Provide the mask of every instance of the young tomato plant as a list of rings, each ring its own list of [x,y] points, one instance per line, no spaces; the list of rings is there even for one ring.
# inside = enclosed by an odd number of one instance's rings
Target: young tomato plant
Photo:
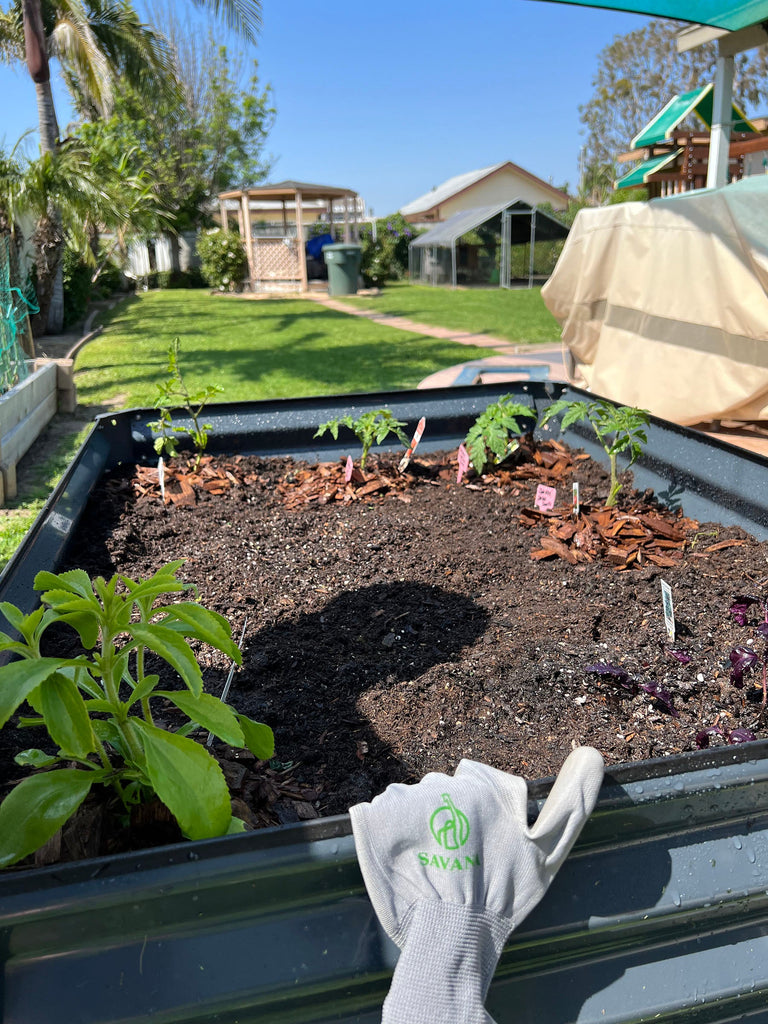
[[[362,447],[360,470],[364,471],[370,449],[374,443],[381,444],[391,433],[407,446],[411,442],[402,429],[407,424],[396,419],[389,409],[369,410],[354,420],[350,414],[329,421],[319,426],[314,437],[322,437],[326,432],[330,432],[334,440],[338,440],[338,432],[341,425],[345,426],[352,430]]]
[[[154,443],[156,452],[174,457],[178,454],[177,434],[189,434],[196,452],[195,472],[199,466],[202,455],[207,445],[211,424],[199,422],[205,406],[216,396],[224,390],[220,385],[210,384],[190,394],[183,377],[179,363],[180,340],[177,336],[169,346],[168,355],[167,379],[157,385],[159,393],[153,407],[160,409],[160,418],[147,424],[151,429],[159,434]],[[172,410],[176,408],[184,409],[192,421],[192,429],[172,424]]]
[[[548,406],[541,418],[540,426],[544,425],[553,417],[564,411],[561,430],[577,422],[588,421],[609,458],[611,479],[609,495],[605,505],[609,507],[615,505],[622,486],[618,479],[617,468],[617,454],[630,450],[630,467],[642,453],[642,446],[647,443],[646,427],[649,423],[650,414],[645,410],[632,407],[615,406],[603,399],[597,399],[591,402],[561,399]]]
[[[143,582],[116,575],[107,582],[100,577],[93,581],[78,568],[58,575],[43,571],[35,578],[35,588],[42,592],[42,606],[27,616],[11,603],[0,603],[0,610],[20,639],[0,632],[0,649],[18,657],[0,668],[0,728],[25,701],[36,714],[21,719],[20,725],[44,725],[57,751],[52,755],[35,748],[23,751],[14,759],[20,765],[42,770],[19,782],[0,805],[0,868],[14,863],[38,849],[74,814],[94,785],[111,786],[128,812],[131,806],[155,795],[167,806],[187,838],[200,839],[242,830],[243,822],[232,816],[229,792],[222,770],[206,749],[187,735],[200,725],[231,746],[248,748],[259,760],[274,754],[273,730],[240,714],[204,690],[200,667],[188,639],[203,641],[241,664],[241,655],[225,618],[188,599],[155,605],[165,595],[190,589],[176,577],[181,561],[169,563]],[[42,655],[41,644],[46,630],[58,622],[76,630],[85,653],[71,658]],[[146,654],[151,651],[172,667],[186,686],[179,691],[161,690],[159,676],[145,672]],[[153,717],[153,703],[170,701],[189,721],[175,732],[159,727]]]
[[[478,474],[482,474],[492,455],[496,466],[518,447],[519,442],[514,439],[525,430],[532,431],[536,421],[536,412],[534,408],[514,401],[513,396],[508,394],[500,398],[498,402],[490,404],[478,417],[466,436],[464,444],[473,466]],[[522,428],[517,419],[521,417],[533,420]]]

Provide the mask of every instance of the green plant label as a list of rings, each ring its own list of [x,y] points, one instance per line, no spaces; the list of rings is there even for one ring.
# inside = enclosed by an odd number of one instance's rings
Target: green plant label
[[[540,511],[549,511],[554,507],[557,496],[556,488],[541,484],[537,487],[535,499],[535,507]]]
[[[431,815],[429,825],[431,833],[440,846],[447,850],[459,850],[467,841],[470,834],[470,827],[468,817],[456,807],[448,794],[444,793],[442,797],[443,802]]]

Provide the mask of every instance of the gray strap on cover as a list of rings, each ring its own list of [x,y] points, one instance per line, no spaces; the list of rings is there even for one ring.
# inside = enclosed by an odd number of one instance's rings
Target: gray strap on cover
[[[462,760],[453,777],[432,772],[416,785],[393,784],[371,802],[350,808],[357,853],[366,887],[380,922],[401,951],[383,1013],[383,1024],[493,1024],[483,1005],[497,963],[509,934],[542,898],[594,807],[603,777],[603,760],[595,748],[579,747],[568,757],[535,824],[527,826],[527,786],[523,779],[473,761]]]

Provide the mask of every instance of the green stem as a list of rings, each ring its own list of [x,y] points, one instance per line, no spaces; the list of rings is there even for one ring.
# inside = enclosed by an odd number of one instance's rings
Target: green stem
[[[622,488],[617,476],[617,466],[616,453],[609,453],[611,479],[609,495],[608,499],[606,503],[606,507],[614,507],[618,494]]]
[[[137,647],[136,654],[136,678],[137,686],[141,684],[145,677],[144,664],[145,645],[142,644]],[[154,724],[149,702],[149,696],[145,696],[140,702],[144,719],[150,724]]]

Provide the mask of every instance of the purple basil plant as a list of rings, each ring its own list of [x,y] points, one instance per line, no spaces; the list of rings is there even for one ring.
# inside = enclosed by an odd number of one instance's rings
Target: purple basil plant
[[[634,694],[641,690],[651,696],[671,715],[676,718],[680,716],[674,706],[672,696],[668,690],[655,681],[643,682],[635,679],[628,674],[625,669],[610,663],[597,663],[585,667],[585,672],[605,677],[612,677],[618,685]]]
[[[741,595],[734,597],[729,610],[735,622],[741,626],[746,626],[750,608],[755,604],[760,608],[763,618],[756,626],[757,632],[764,642],[762,654],[745,645],[738,645],[731,650],[729,657],[731,665],[730,680],[737,687],[744,686],[744,675],[762,666],[762,702],[760,716],[764,715],[768,698],[768,601],[764,602],[755,597]]]

